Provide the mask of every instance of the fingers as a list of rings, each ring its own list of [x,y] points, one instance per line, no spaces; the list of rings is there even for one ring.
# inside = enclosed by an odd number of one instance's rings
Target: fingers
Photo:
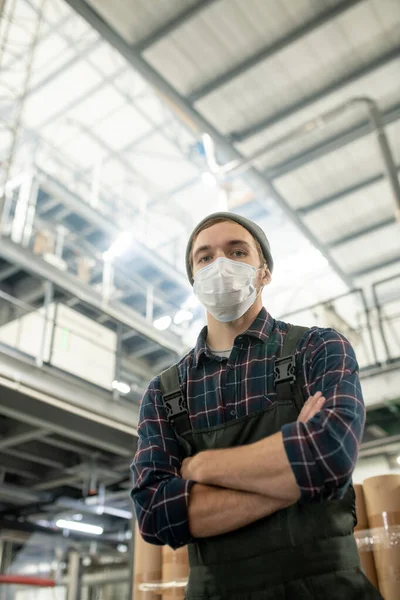
[[[316,415],[320,411],[326,400],[326,399],[321,392],[318,392],[312,396],[310,396],[304,405],[301,411],[297,420],[305,423]]]

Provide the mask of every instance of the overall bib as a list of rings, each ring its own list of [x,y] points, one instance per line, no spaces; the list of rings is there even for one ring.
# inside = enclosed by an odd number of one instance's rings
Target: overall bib
[[[185,599],[190,600],[301,600],[317,599],[326,600],[377,600],[382,598],[378,591],[371,585],[361,570],[356,543],[353,535],[354,521],[354,489],[350,485],[343,499],[323,502],[298,503],[247,526],[227,534],[197,540],[188,546],[189,552],[190,573]],[[198,430],[189,430],[176,434],[187,456],[192,456],[204,450],[227,448],[256,442],[281,430],[282,425],[296,421],[299,411],[294,399],[279,399],[265,410],[216,427]]]

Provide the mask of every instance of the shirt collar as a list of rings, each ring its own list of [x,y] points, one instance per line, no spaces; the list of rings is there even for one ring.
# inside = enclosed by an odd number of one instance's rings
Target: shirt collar
[[[263,307],[249,329],[242,334],[241,335],[255,338],[259,340],[263,343],[267,341],[272,331],[274,321],[273,319],[264,307]],[[209,355],[206,342],[207,332],[207,326],[203,328],[198,337],[196,345],[194,349],[194,365],[196,368],[203,358]]]

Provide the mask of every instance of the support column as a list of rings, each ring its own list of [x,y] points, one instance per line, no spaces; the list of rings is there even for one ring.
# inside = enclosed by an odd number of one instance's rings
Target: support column
[[[36,363],[38,367],[42,367],[44,363],[49,360],[50,349],[51,345],[47,340],[52,338],[52,333],[48,335],[50,323],[50,310],[54,295],[54,287],[52,283],[46,280],[45,287],[45,291],[44,306],[42,335],[40,345],[39,352],[36,358]],[[54,327],[54,317],[52,317],[51,327]]]
[[[81,600],[81,561],[79,553],[75,549],[69,552],[68,577],[67,600]]]

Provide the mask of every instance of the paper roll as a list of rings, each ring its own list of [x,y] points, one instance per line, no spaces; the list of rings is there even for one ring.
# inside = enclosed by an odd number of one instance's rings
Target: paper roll
[[[354,487],[356,499],[356,508],[357,520],[358,522],[356,528],[355,526],[355,531],[365,530],[369,527],[364,495],[363,486],[359,484],[355,484]]]
[[[368,519],[371,528],[375,532],[373,550],[374,557],[380,591],[385,600],[399,600],[400,580],[400,546],[398,534],[400,523],[400,474],[389,474],[370,478],[365,480],[363,485]]]
[[[373,551],[373,539],[371,530],[367,529],[355,531],[355,535],[362,569],[369,581],[379,590]]]
[[[162,547],[162,578],[164,584],[170,584],[172,587],[163,590],[162,596],[162,600],[184,600],[185,592],[185,587],[188,579],[189,571],[188,551],[187,547],[183,547],[175,551],[167,546]]]
[[[154,592],[142,591],[139,586],[146,583],[160,583],[162,576],[162,559],[161,546],[152,545],[144,541],[140,534],[137,523],[135,525],[134,565],[134,600],[157,600],[161,597]]]
[[[372,544],[368,543],[369,537],[368,535],[364,536],[362,535],[363,531],[368,530],[369,526],[364,495],[363,486],[359,484],[355,484],[354,486],[356,501],[357,526],[355,527],[356,537],[361,565],[364,572],[369,581],[378,589],[378,584],[374,559]],[[356,534],[360,531],[359,535]]]

